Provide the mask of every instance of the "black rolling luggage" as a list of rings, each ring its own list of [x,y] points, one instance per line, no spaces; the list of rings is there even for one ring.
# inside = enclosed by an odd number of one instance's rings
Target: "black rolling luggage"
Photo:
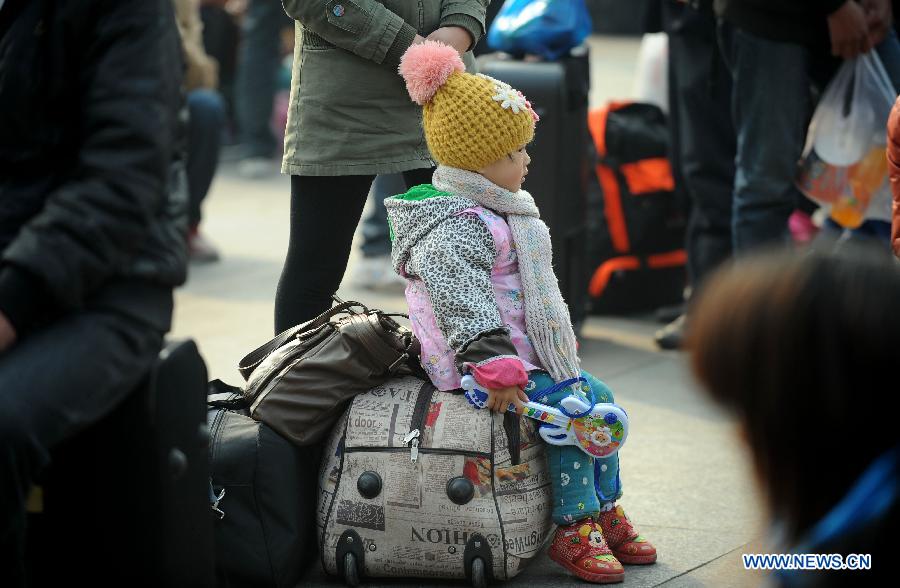
[[[265,424],[249,417],[249,402],[242,397],[240,389],[215,381],[210,384],[208,403],[208,420],[211,432],[210,455],[211,476],[209,489],[215,524],[217,572],[221,588],[258,587],[293,588],[317,553],[315,526],[316,489],[320,450],[314,446],[296,447]]]
[[[552,239],[554,266],[562,294],[568,304],[573,325],[577,329],[584,320],[588,303],[587,290],[588,269],[587,260],[587,218],[586,189],[589,170],[589,139],[587,123],[588,92],[590,87],[588,54],[584,52],[551,62],[531,62],[487,56],[479,62],[481,72],[511,85],[526,96],[540,117],[534,141],[528,148],[532,160],[524,187],[535,199],[543,219],[549,227]]]
[[[168,342],[145,382],[106,418],[54,451],[52,465],[34,495],[29,516],[27,560],[32,586],[75,584],[104,585],[214,587],[212,525],[207,499],[208,485],[207,443],[209,438],[205,418],[206,367],[193,341]]]

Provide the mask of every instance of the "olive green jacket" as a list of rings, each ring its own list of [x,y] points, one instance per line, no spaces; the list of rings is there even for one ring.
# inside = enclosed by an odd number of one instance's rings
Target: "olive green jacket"
[[[422,132],[420,107],[412,102],[397,71],[400,58],[418,34],[426,36],[441,26],[460,26],[469,31],[476,43],[483,34],[487,0],[282,0],[286,12],[297,21],[290,104],[287,123],[282,171],[287,174],[320,176],[341,175],[365,175],[397,172],[433,166]],[[470,51],[463,56],[467,69],[474,70],[474,59]]]

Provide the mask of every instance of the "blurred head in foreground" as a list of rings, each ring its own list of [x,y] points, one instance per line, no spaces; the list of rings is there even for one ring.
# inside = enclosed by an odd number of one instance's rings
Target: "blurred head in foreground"
[[[838,253],[770,253],[744,259],[714,275],[695,304],[690,333],[691,364],[699,381],[715,401],[736,417],[773,519],[790,545],[806,542],[819,521],[837,507],[877,460],[894,464],[894,475],[883,480],[880,486],[894,484],[892,506],[875,517],[878,525],[897,526],[896,463],[900,419],[890,408],[900,395],[900,269],[896,261],[881,252],[848,248]],[[872,540],[886,529],[870,528]],[[849,541],[858,527],[842,535]],[[871,501],[862,508],[875,508]]]

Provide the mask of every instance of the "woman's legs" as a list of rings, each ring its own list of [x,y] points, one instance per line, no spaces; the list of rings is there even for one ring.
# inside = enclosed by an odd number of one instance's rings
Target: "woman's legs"
[[[331,297],[336,291],[343,277],[349,257],[353,235],[358,223],[374,176],[339,176],[335,177],[291,176],[290,242],[275,299],[275,331],[279,332],[311,319],[328,309],[332,303]]]

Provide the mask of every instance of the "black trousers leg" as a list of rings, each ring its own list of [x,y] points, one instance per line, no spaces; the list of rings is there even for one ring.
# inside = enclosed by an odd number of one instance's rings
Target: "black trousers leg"
[[[333,177],[291,176],[290,242],[275,299],[275,331],[280,332],[310,319],[330,308],[333,295],[340,284],[347,266],[353,235],[359,221],[374,176],[339,176]]]
[[[403,172],[403,177],[408,189],[418,185],[431,183],[434,171],[434,168],[424,168],[422,169],[416,169]]]
[[[711,8],[696,9],[685,5],[668,26],[672,89],[678,98],[673,104],[671,116],[677,119],[680,174],[691,201],[691,210],[686,238],[689,278],[695,291],[712,269],[731,256],[731,224],[736,142],[730,111],[731,98],[731,78],[718,50],[715,18]]]

